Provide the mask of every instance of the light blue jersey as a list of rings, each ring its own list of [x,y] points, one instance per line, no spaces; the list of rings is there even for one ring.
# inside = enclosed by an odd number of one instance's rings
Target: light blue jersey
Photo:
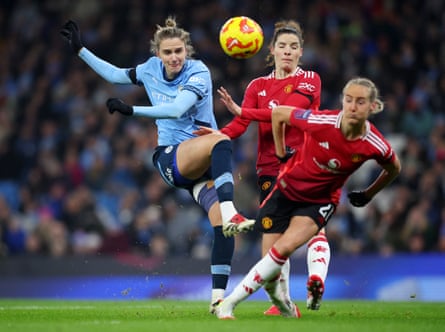
[[[135,69],[137,82],[133,82],[129,76],[130,68],[119,68],[99,58],[83,46],[78,55],[95,71],[102,77],[113,84],[139,84],[143,85],[153,106],[133,106],[134,115],[155,118],[158,129],[158,145],[162,146],[178,144],[195,136],[191,133],[200,126],[205,126],[217,129],[216,122],[213,111],[213,93],[210,72],[206,65],[201,60],[186,59],[183,69],[174,80],[169,81],[164,78],[164,67],[161,60],[157,57],[151,57],[146,62],[139,65]]]
[[[210,73],[207,67],[202,61],[189,59],[186,60],[183,69],[175,79],[171,81],[165,79],[163,73],[163,65],[161,61],[158,57],[150,57],[148,61],[136,67],[136,77],[138,82],[142,83],[146,90],[152,105],[159,105],[173,102],[180,90],[188,90],[194,92],[198,97],[198,101],[187,111],[178,118],[170,119],[157,119],[156,122],[158,129],[158,145],[173,145],[196,136],[191,133],[200,126],[205,126],[217,129],[215,117],[213,111],[213,106],[212,83]]]

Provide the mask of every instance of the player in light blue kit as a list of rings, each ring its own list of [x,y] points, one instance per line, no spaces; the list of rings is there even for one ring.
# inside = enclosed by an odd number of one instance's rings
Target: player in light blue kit
[[[207,67],[202,61],[191,59],[194,52],[189,33],[183,29],[178,27],[174,18],[170,17],[165,20],[165,26],[158,26],[151,44],[151,51],[156,55],[134,68],[119,68],[99,58],[82,45],[80,34],[77,24],[70,20],[63,27],[61,33],[68,41],[73,51],[98,74],[109,82],[119,84],[134,84],[144,86],[152,106],[130,106],[123,103],[120,99],[112,98],[106,102],[110,113],[119,112],[128,116],[139,116],[155,118],[158,130],[158,146],[153,156],[153,162],[165,181],[171,186],[188,190],[201,207],[206,210],[214,231],[214,239],[211,260],[211,268],[213,288],[210,310],[213,314],[215,304],[223,298],[230,274],[234,245],[233,235],[253,229],[254,220],[247,219],[238,213],[233,203],[232,148],[230,138],[219,132],[198,137],[192,133],[201,126],[217,128],[213,110],[212,79]]]

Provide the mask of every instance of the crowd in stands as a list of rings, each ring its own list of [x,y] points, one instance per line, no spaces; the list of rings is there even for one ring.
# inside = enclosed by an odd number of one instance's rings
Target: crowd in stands
[[[399,178],[364,208],[353,208],[345,198],[326,228],[333,255],[343,255],[445,252],[445,2],[438,0],[299,1],[215,0],[77,0],[3,0],[0,8],[0,256],[34,255],[63,256],[129,253],[147,256],[165,257],[171,255],[204,258],[209,257],[212,235],[206,215],[191,200],[187,192],[168,188],[153,167],[150,157],[156,144],[156,131],[153,120],[109,114],[104,103],[110,97],[120,97],[128,104],[147,105],[143,88],[114,86],[104,81],[71,52],[59,32],[65,21],[71,18],[79,23],[84,45],[94,50],[97,55],[121,67],[133,67],[150,57],[149,42],[157,24],[163,24],[167,15],[174,15],[181,26],[189,31],[198,57],[208,65],[213,75],[214,89],[223,85],[240,104],[247,81],[271,70],[264,65],[274,21],[284,18],[297,19],[302,25],[305,37],[303,67],[317,71],[322,79],[322,109],[339,107],[341,88],[353,76],[366,76],[376,82],[385,103],[385,110],[371,119],[397,149],[402,161],[402,172]],[[218,45],[218,30],[226,19],[236,15],[247,15],[258,21],[264,29],[265,45],[259,54],[248,60],[229,59]],[[247,133],[234,142],[235,203],[244,214],[254,217],[258,206],[255,169],[256,149],[256,128],[252,125]],[[251,233],[236,236],[236,255],[260,255],[259,234]],[[365,164],[360,172],[350,179],[344,190],[365,188],[377,168],[372,164]],[[233,118],[215,94],[215,111],[221,127]]]

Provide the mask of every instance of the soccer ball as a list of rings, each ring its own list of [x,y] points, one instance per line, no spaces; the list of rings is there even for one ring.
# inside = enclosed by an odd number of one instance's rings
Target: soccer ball
[[[263,45],[264,37],[261,26],[254,20],[245,16],[239,16],[228,19],[220,29],[219,38],[220,44],[224,52],[231,57],[239,59],[247,59],[257,54]]]

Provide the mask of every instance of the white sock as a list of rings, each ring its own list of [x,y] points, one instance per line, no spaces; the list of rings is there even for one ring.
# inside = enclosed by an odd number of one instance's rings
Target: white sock
[[[217,300],[225,298],[224,297],[225,290],[223,289],[212,289],[211,298],[211,302],[212,304],[216,302]]]
[[[320,276],[324,282],[327,276],[330,259],[330,247],[326,237],[323,233],[320,233],[315,236],[309,241],[308,245],[307,256],[307,260],[308,274],[309,276],[314,274]]]
[[[289,284],[290,268],[290,259],[288,259],[282,267],[281,273],[279,281],[279,288],[280,286],[282,292],[286,299],[290,300]]]
[[[229,221],[232,217],[238,213],[232,201],[223,201],[225,202],[220,202],[220,207],[223,224]]]
[[[282,301],[284,296],[283,295],[282,290],[280,284],[279,277],[265,283],[264,286],[265,291],[271,302],[274,302],[274,298],[279,300]]]
[[[235,306],[255,292],[264,285],[266,281],[271,280],[277,277],[281,270],[281,269],[287,258],[283,257],[277,253],[275,249],[271,248],[267,254],[254,266],[251,269],[248,273],[225,300]]]

